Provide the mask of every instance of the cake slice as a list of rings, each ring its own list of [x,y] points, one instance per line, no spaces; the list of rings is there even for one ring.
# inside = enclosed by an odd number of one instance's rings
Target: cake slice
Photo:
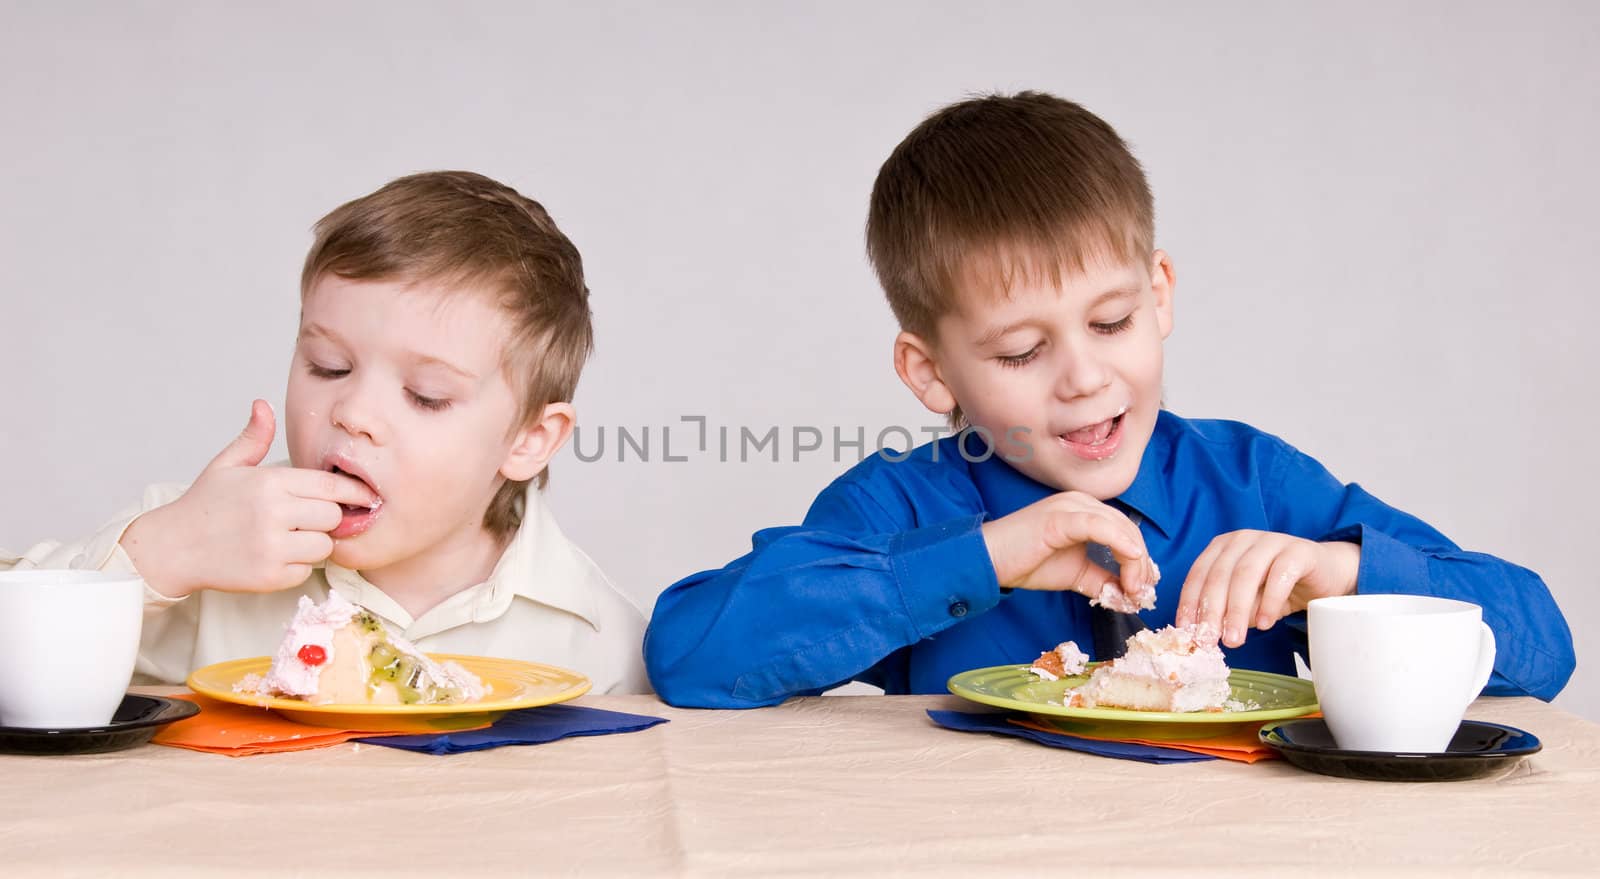
[[[401,705],[451,704],[481,700],[487,691],[481,680],[455,662],[437,662],[425,656],[406,640],[391,634],[376,616],[332,591],[321,605],[303,595],[266,675],[248,675],[234,686],[235,691],[302,700],[314,704],[378,704]]]
[[[1224,711],[1248,707],[1232,701],[1228,670],[1214,627],[1168,627],[1158,630],[1143,630],[1128,637],[1124,656],[1096,666],[1085,683],[1063,693],[1063,704],[1070,707],[1127,709],[1166,712]],[[1082,673],[1081,662],[1073,672],[1066,659],[1083,655],[1073,642],[1067,642],[1046,653],[1028,670],[1048,681]]]

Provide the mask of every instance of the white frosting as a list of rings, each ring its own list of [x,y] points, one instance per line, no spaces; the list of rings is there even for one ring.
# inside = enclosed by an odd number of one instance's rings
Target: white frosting
[[[1189,684],[1205,680],[1226,679],[1228,671],[1224,657],[1214,638],[1207,639],[1202,628],[1194,626],[1182,627],[1169,626],[1160,630],[1142,630],[1128,638],[1126,655],[1114,662],[1117,671],[1124,674],[1158,678],[1180,684]]]
[[[1058,645],[1053,651],[1061,661],[1064,675],[1075,676],[1083,673],[1089,660],[1088,656],[1081,651],[1073,641],[1066,641]],[[1045,681],[1055,681],[1061,678],[1050,670],[1036,664],[1028,670]]]
[[[1153,609],[1156,605],[1156,593],[1153,585],[1135,597],[1128,596],[1116,581],[1108,581],[1103,584],[1099,595],[1090,598],[1091,606],[1100,606],[1116,612],[1125,613],[1136,613],[1141,610]]]
[[[459,688],[462,692],[464,701],[478,701],[489,695],[489,687],[478,677],[454,661],[446,661],[439,663],[423,657],[438,682],[444,685]]]
[[[1081,692],[1088,704],[1120,705],[1183,712],[1223,707],[1231,695],[1225,659],[1218,645],[1216,628],[1208,626],[1169,627],[1158,630],[1147,630],[1136,633],[1127,640],[1127,650],[1124,656],[1098,668]]]
[[[1137,594],[1129,595],[1116,580],[1103,583],[1099,595],[1090,597],[1090,606],[1100,606],[1116,612],[1125,613],[1136,613],[1141,610],[1155,609],[1156,603],[1156,594],[1155,585],[1160,579],[1160,571],[1153,558],[1149,559],[1154,577],[1151,583]]]
[[[1074,641],[1066,641],[1056,647],[1055,651],[1062,661],[1064,674],[1071,676],[1081,674],[1085,669],[1090,658],[1076,646]]]
[[[286,633],[273,659],[271,668],[258,687],[259,692],[273,691],[291,696],[308,697],[316,694],[321,671],[333,657],[334,633],[350,623],[362,609],[331,590],[328,599],[320,605],[303,595],[299,600],[296,613],[288,624]],[[318,665],[308,665],[299,658],[300,649],[308,644],[322,647],[326,660]]]

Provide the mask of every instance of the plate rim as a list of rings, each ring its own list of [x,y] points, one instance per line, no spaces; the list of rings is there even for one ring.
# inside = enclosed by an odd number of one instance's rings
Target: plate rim
[[[1258,731],[1258,739],[1264,744],[1277,749],[1322,758],[1371,761],[1376,760],[1404,761],[1479,760],[1494,760],[1529,756],[1543,750],[1542,740],[1532,733],[1509,724],[1466,718],[1461,723],[1490,727],[1524,736],[1532,740],[1532,746],[1513,750],[1500,750],[1465,752],[1435,751],[1427,752],[1412,752],[1371,751],[1334,748],[1321,748],[1291,743],[1281,743],[1268,740],[1269,734],[1286,725],[1300,723],[1326,723],[1323,718],[1296,717],[1268,723]]]
[[[957,688],[967,686],[962,679],[987,673],[1006,672],[1030,674],[1028,664],[1004,664],[966,670],[951,676],[947,681],[947,689],[956,696],[986,705],[1036,714],[1085,720],[1142,723],[1182,723],[1237,724],[1296,719],[1320,710],[1312,682],[1287,675],[1249,669],[1230,669],[1230,683],[1234,675],[1241,673],[1289,682],[1311,688],[1311,702],[1304,706],[1234,712],[1157,712],[1110,708],[1078,708],[1006,698]],[[1102,663],[1089,663],[1090,668]]]
[[[272,656],[247,657],[215,663],[191,671],[184,684],[198,694],[232,704],[286,711],[350,715],[424,716],[501,713],[569,701],[588,693],[593,683],[587,676],[573,670],[545,663],[491,656],[425,652],[426,656],[437,661],[456,661],[471,671],[485,664],[504,664],[530,671],[550,672],[577,680],[557,693],[537,696],[445,704],[379,705],[364,703],[334,703],[316,704],[294,699],[248,695],[218,688],[202,682],[197,687],[197,677],[205,673],[218,676],[225,668],[235,672],[233,681],[251,672],[261,673],[270,667]]]

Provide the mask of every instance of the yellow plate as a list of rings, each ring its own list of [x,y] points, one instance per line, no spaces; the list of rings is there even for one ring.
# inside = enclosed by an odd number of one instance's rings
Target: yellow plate
[[[1209,712],[1160,712],[1110,708],[1073,708],[1062,705],[1064,691],[1084,684],[1096,663],[1091,663],[1086,673],[1048,682],[1031,673],[1028,665],[988,667],[959,673],[948,680],[949,691],[970,701],[1034,714],[1036,720],[1069,733],[1159,741],[1177,741],[1218,737],[1272,720],[1304,716],[1320,710],[1312,682],[1261,671],[1232,669],[1229,678],[1232,699],[1258,706],[1250,710]]]
[[[196,692],[219,701],[270,708],[295,721],[311,725],[365,731],[426,733],[482,727],[512,710],[563,702],[580,697],[592,686],[586,676],[555,666],[498,658],[445,654],[426,654],[438,661],[455,661],[480,678],[489,690],[484,700],[469,703],[433,705],[311,704],[304,701],[233,692],[233,686],[248,674],[267,674],[272,658],[264,656],[217,663],[194,671],[185,683]]]

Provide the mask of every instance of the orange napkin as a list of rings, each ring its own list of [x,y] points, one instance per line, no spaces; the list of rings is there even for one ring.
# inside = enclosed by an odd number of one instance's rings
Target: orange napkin
[[[321,748],[339,744],[354,738],[374,736],[372,731],[339,729],[298,723],[267,709],[221,702],[195,694],[184,694],[173,697],[196,702],[203,710],[196,716],[170,724],[155,735],[151,741],[157,744],[236,757],[249,755]]]
[[[1274,749],[1260,742],[1258,736],[1260,726],[1252,726],[1215,737],[1210,737],[1197,741],[1184,741],[1154,740],[1123,737],[1092,735],[1079,732],[1069,732],[1025,717],[1009,718],[1011,724],[1047,733],[1062,734],[1103,741],[1124,742],[1176,749],[1241,762],[1252,763],[1265,759],[1277,759],[1278,755]]]

